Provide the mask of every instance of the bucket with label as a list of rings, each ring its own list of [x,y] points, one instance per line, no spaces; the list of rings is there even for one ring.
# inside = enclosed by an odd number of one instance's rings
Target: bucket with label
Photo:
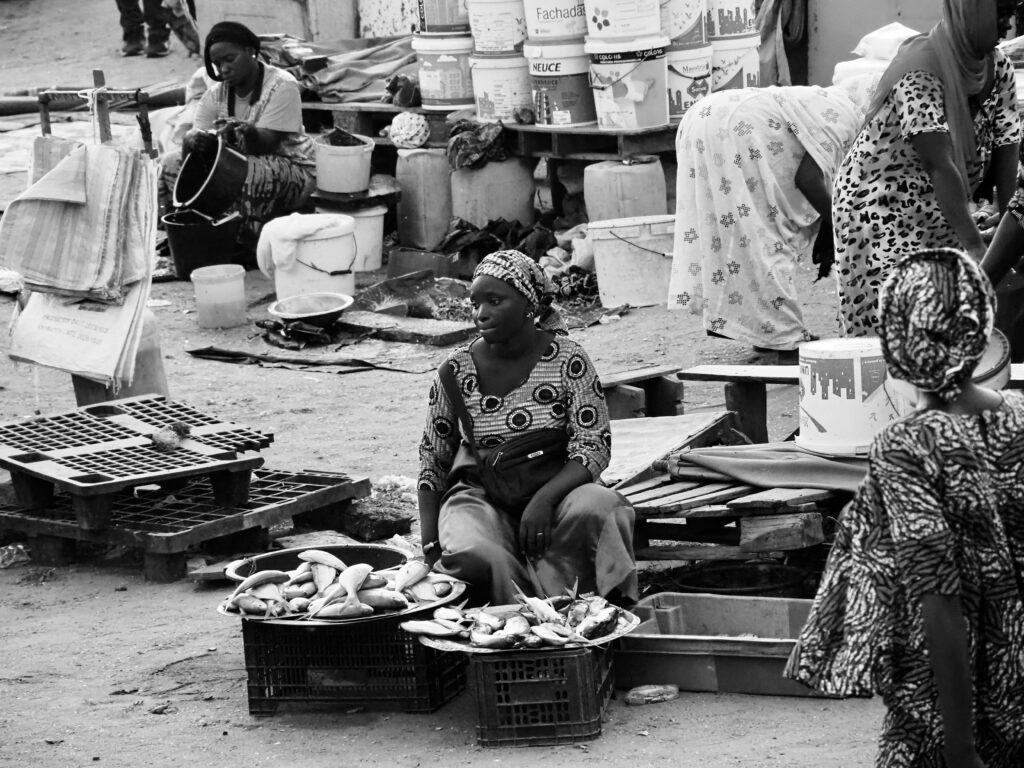
[[[470,26],[474,43],[474,55],[512,55],[521,53],[527,34],[523,0],[467,0]]]
[[[527,60],[522,55],[502,56],[471,57],[472,81],[475,98],[477,119],[484,122],[514,121],[515,110],[524,108],[532,109],[533,99],[528,69]]]
[[[469,20],[466,0],[418,0],[418,32],[423,33],[449,35],[457,35],[469,32]]]
[[[358,251],[355,232],[355,221],[350,215],[340,214],[315,213],[311,214],[293,214],[271,220],[262,229],[257,249],[257,259],[261,272],[274,280],[278,300],[309,293],[328,292],[355,295],[355,270]]]
[[[667,81],[669,112],[671,120],[681,118],[694,103],[707,95],[711,89],[712,59],[712,46],[707,45],[688,47],[677,47],[673,45],[669,47],[667,54]]]
[[[722,38],[748,35],[757,31],[755,0],[706,0],[707,4],[706,33],[709,38]]]
[[[411,44],[419,62],[419,79],[423,110],[450,111],[471,106],[474,102],[470,57],[473,47],[473,38],[468,35],[451,37],[415,35]]]
[[[619,39],[634,38],[661,34],[661,13],[660,0],[584,0],[588,39]]]
[[[707,44],[706,17],[709,0],[660,0],[661,14],[661,31],[670,37],[672,46],[698,46]]]
[[[626,40],[596,40],[588,38],[584,47],[590,59],[590,84],[593,92],[599,128],[613,130],[659,127],[668,124],[667,73],[666,53],[669,41],[666,36],[658,35]]]
[[[576,126],[596,123],[596,109],[589,79],[590,63],[582,41],[558,43],[528,41],[523,49],[527,60],[536,123],[541,125]]]
[[[711,39],[712,51],[712,70],[711,91],[717,91],[738,88],[758,87],[760,78],[760,63],[759,56],[760,34],[755,31],[753,34],[736,37]]]
[[[583,0],[523,0],[527,37],[532,42],[582,39],[587,32],[586,11]]]
[[[888,376],[879,338],[832,338],[800,344],[799,353],[799,434],[795,440],[799,446],[816,453],[840,456],[865,456],[876,434],[900,415],[899,395],[892,379]]]

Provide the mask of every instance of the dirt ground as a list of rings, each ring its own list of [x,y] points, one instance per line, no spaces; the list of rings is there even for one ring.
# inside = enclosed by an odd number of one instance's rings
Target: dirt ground
[[[882,708],[878,702],[684,693],[677,701],[632,708],[613,700],[601,738],[583,745],[538,749],[487,749],[475,746],[475,710],[468,694],[430,715],[349,713],[290,708],[262,720],[248,715],[239,623],[214,612],[226,585],[148,583],[130,556],[115,559],[96,553],[73,566],[49,569],[28,562],[0,572],[0,766],[209,766],[450,765],[481,764],[532,766],[555,760],[564,765],[770,766],[840,768],[870,764]],[[313,370],[270,369],[199,360],[185,350],[207,345],[262,351],[267,348],[253,325],[221,332],[198,329],[190,284],[173,281],[153,286],[153,309],[160,322],[164,363],[172,396],[225,418],[275,433],[275,443],[264,453],[267,468],[343,471],[357,477],[416,476],[416,443],[430,375],[376,370],[343,375]],[[185,77],[199,64],[178,45],[166,60],[120,59],[116,9],[112,0],[0,0],[0,72],[6,92],[51,85],[79,86],[93,67],[103,68],[111,85],[128,88]],[[756,355],[740,343],[709,339],[685,316],[652,306],[632,312],[618,321],[577,332],[601,370],[612,371],[657,364],[687,366],[702,362],[753,362]],[[0,422],[75,406],[67,374],[12,364],[0,356]],[[347,350],[422,372],[431,369],[445,352],[439,348],[371,342]],[[809,266],[801,275],[811,332],[827,336],[837,329],[832,289],[825,281],[812,284]],[[770,436],[780,438],[795,428],[795,392],[779,387],[770,393]],[[246,275],[251,321],[266,316],[264,298],[273,287],[259,272]],[[686,388],[685,409],[722,407],[721,388],[709,385]],[[8,324],[15,301],[0,296],[0,325]]]

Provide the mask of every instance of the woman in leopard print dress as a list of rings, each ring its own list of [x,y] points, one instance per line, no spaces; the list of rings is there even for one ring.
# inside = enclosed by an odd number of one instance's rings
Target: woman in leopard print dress
[[[835,177],[832,201],[841,315],[846,335],[862,336],[876,333],[878,290],[891,268],[902,256],[923,248],[962,247],[979,262],[986,250],[979,231],[968,211],[969,200],[990,167],[998,201],[1003,210],[1013,193],[1021,131],[1017,109],[1013,65],[995,46],[1011,18],[1016,0],[967,0],[943,0],[943,19],[930,33],[907,41],[883,76],[864,125]]]
[[[921,399],[916,411],[888,426],[873,442],[867,474],[853,502],[843,511],[818,593],[785,674],[823,692],[841,696],[882,695],[886,708],[876,768],[1020,768],[1024,763],[1024,398],[1019,392],[998,392],[975,385],[970,377],[985,350],[993,322],[992,286],[971,258],[950,248],[907,256],[894,267],[881,295],[879,332],[889,373],[918,387]]]

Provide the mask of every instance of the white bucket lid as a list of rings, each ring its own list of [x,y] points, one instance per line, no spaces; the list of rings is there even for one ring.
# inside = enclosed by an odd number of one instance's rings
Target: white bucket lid
[[[414,35],[411,46],[414,51],[428,53],[468,53],[473,50],[474,42],[472,35],[467,34],[458,36],[432,36]]]
[[[564,59],[581,57],[586,55],[583,40],[573,41],[553,42],[547,43],[540,40],[535,41],[527,41],[523,47],[523,53],[527,58],[546,59]]]
[[[713,46],[709,43],[702,43],[697,45],[670,45],[667,50],[667,56],[677,59],[711,57],[713,50]]]
[[[585,40],[584,49],[587,54],[603,54],[642,51],[657,48],[667,48],[671,41],[667,35],[650,35],[631,38],[607,39],[593,39],[588,36]]]
[[[525,57],[519,53],[514,55],[506,55],[470,56],[470,68],[493,69],[503,69],[526,68],[528,63]]]
[[[882,352],[880,338],[868,337],[832,338],[806,342],[799,345],[799,356],[801,360],[806,357],[813,358],[831,358],[844,359],[852,357],[873,356],[881,356]]]
[[[713,48],[721,50],[728,50],[746,48],[759,47],[760,43],[760,32],[754,32],[748,34],[726,37],[722,37],[708,38]]]
[[[381,216],[386,214],[388,209],[387,205],[378,205],[376,206],[348,211],[347,215],[354,218],[365,218]]]

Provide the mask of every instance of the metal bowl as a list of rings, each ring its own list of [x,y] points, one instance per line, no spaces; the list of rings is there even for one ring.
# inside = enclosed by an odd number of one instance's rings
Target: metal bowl
[[[344,294],[323,292],[298,295],[276,301],[268,306],[268,311],[272,316],[284,321],[300,321],[321,327],[328,326],[339,318],[343,312],[353,304],[354,298]]]

